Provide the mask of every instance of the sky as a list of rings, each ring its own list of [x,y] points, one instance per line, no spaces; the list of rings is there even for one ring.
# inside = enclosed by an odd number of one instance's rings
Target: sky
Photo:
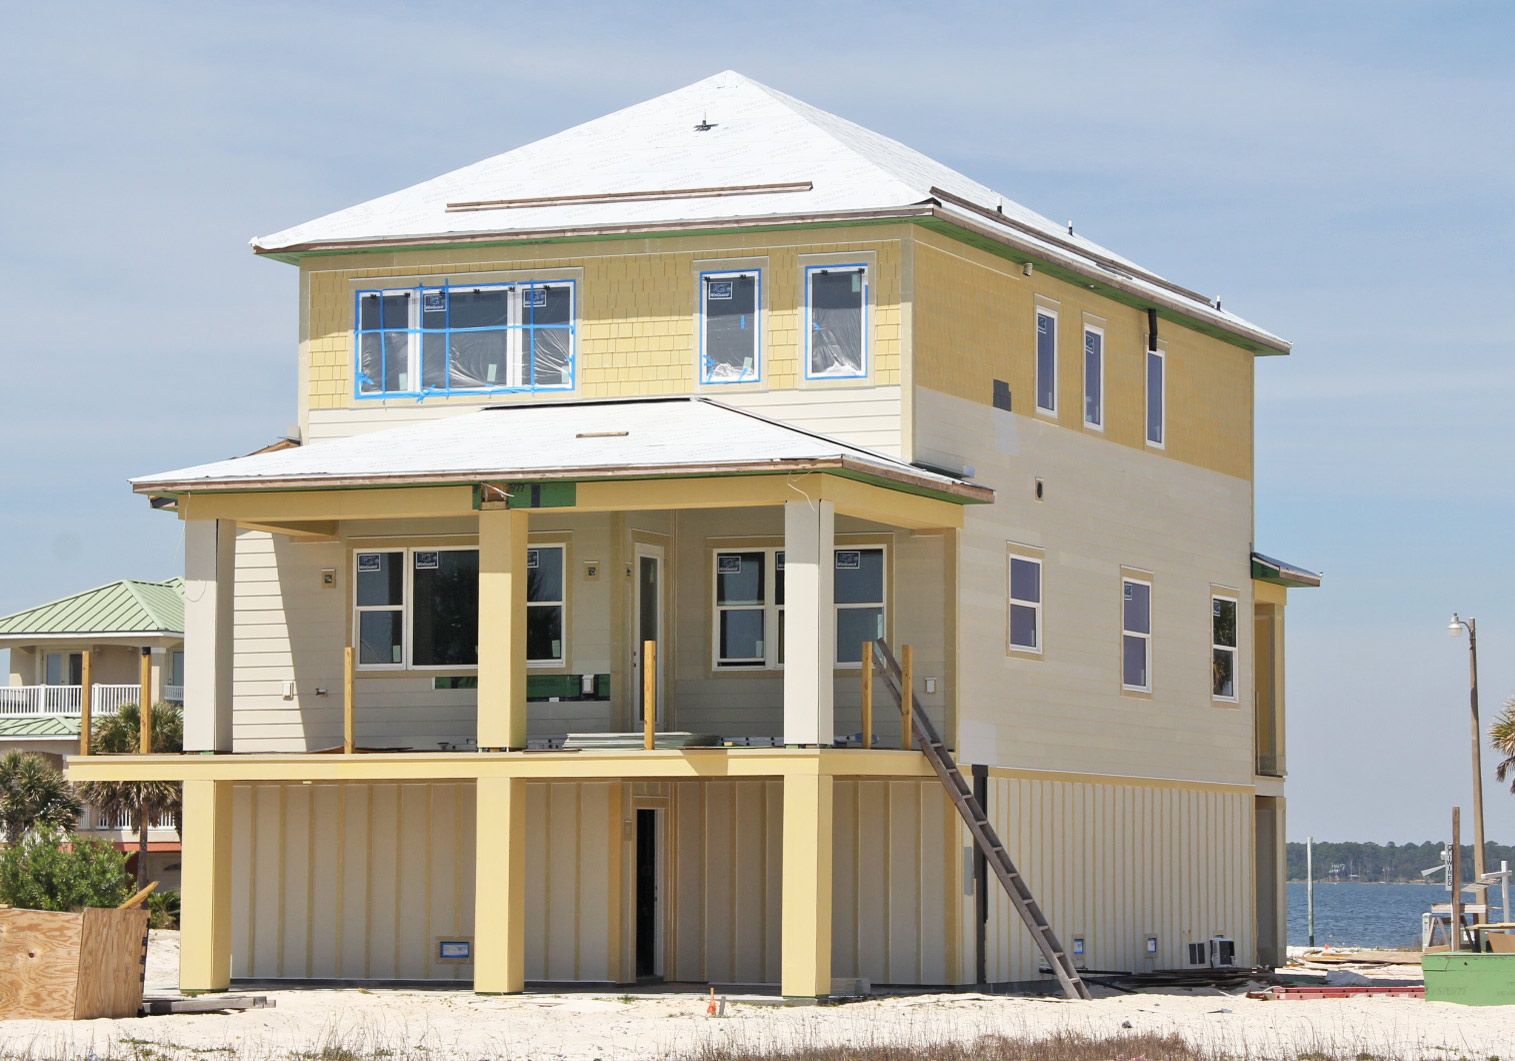
[[[663,3],[635,15],[602,5],[368,3],[7,5],[0,51],[0,341],[5,455],[0,470],[0,615],[119,577],[167,578],[183,568],[179,524],[128,492],[127,477],[245,452],[294,429],[297,270],[252,256],[248,239],[416,182],[730,68],[908,143],[1171,278],[1294,341],[1294,355],[1257,363],[1256,542],[1264,552],[1325,572],[1323,589],[1293,594],[1288,615],[1288,833],[1291,839],[1444,840],[1454,802],[1471,812],[1466,644],[1445,632],[1452,609],[1479,619],[1484,722],[1515,692],[1515,296],[1515,75],[1506,59],[1515,10],[1502,3],[1421,3],[755,4]],[[1487,837],[1515,844],[1515,796],[1495,784],[1485,751]]]

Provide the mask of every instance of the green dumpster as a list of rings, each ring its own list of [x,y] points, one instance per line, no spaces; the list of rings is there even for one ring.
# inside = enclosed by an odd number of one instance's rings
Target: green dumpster
[[[1421,959],[1427,1000],[1451,1002],[1467,1005],[1515,1005],[1515,954],[1460,952],[1424,954]]]

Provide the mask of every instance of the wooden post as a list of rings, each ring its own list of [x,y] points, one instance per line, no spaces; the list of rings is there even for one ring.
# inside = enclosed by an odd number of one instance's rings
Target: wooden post
[[[343,754],[353,754],[355,747],[354,733],[355,729],[355,667],[354,648],[350,644],[344,648],[343,700]]]
[[[656,671],[657,643],[653,640],[646,640],[643,647],[643,680],[642,684],[644,727],[644,743],[646,750],[655,750],[655,735],[657,696],[657,675]]]
[[[1450,923],[1450,949],[1453,953],[1461,950],[1462,912],[1461,892],[1462,886],[1460,852],[1460,807],[1454,807],[1452,813],[1452,826],[1450,856],[1451,884]]]
[[[92,649],[86,648],[82,655],[81,683],[79,755],[90,755],[92,724]]]
[[[861,686],[861,718],[862,746],[867,749],[872,747],[873,721],[872,715],[873,685],[873,659],[874,643],[866,640],[862,645]]]
[[[151,754],[152,748],[151,734],[152,730],[151,681],[151,648],[143,647],[140,654],[139,737],[139,754]]]
[[[902,722],[901,747],[909,751],[913,746],[912,718],[913,714],[913,647],[908,643],[901,647],[900,661],[901,675],[901,700]]]

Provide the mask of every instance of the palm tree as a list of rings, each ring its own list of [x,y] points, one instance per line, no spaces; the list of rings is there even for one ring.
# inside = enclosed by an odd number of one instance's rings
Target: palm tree
[[[182,808],[182,788],[179,783],[162,781],[126,782],[96,781],[78,785],[79,796],[105,815],[130,814],[135,821],[138,835],[136,874],[139,889],[147,884],[148,833],[151,823],[165,815],[173,815],[177,828]],[[123,705],[116,715],[99,717],[95,720],[91,737],[92,754],[138,754],[140,742],[140,716],[137,704]],[[180,752],[183,745],[183,710],[175,704],[159,703],[150,709],[151,743],[150,752]]]
[[[1496,766],[1496,779],[1503,782],[1507,777],[1511,777],[1511,791],[1515,793],[1515,696],[1505,702],[1503,711],[1496,719],[1490,728],[1490,739],[1494,750],[1506,756]]]
[[[76,827],[82,804],[62,774],[38,754],[13,750],[0,757],[0,830],[7,845],[13,845],[39,827],[69,833]]]

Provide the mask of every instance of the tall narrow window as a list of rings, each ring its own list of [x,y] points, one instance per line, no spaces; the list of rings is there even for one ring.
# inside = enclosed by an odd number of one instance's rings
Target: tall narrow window
[[[867,347],[866,334],[868,269],[863,265],[807,267],[806,377],[810,379],[835,379],[862,378],[867,375]]]
[[[1084,333],[1084,421],[1087,426],[1103,430],[1103,329],[1086,325]]]
[[[1057,317],[1051,310],[1038,308],[1036,318],[1036,393],[1037,409],[1055,414],[1057,408]]]
[[[1216,595],[1212,600],[1212,693],[1215,699],[1232,701],[1237,700],[1237,600]]]
[[[471,667],[477,665],[479,564],[477,549],[417,549],[412,552],[412,588],[414,601],[412,619],[412,666],[419,668],[434,667]]]
[[[1151,583],[1140,580],[1123,579],[1122,685],[1124,689],[1147,692],[1151,690]]]
[[[529,664],[544,665],[562,664],[564,660],[564,547],[543,545],[530,547],[527,551],[527,658]]]
[[[885,599],[884,553],[881,548],[866,549],[836,549],[834,556],[834,599],[836,610],[836,662],[843,665],[861,663],[863,642],[884,638]]]
[[[359,665],[375,667],[400,667],[404,665],[404,551],[384,551],[360,552],[355,554],[355,621]]]
[[[766,662],[767,551],[759,550],[735,552],[716,552],[715,561],[717,640],[716,663],[718,667],[762,667]]]
[[[1042,623],[1042,562],[1037,559],[1012,554],[1010,558],[1009,577],[1009,645],[1012,650],[1041,653],[1042,649],[1041,627]]]
[[[759,319],[760,275],[757,270],[703,273],[700,278],[701,322],[700,379],[703,384],[750,382],[760,379],[759,354]]]
[[[1165,443],[1165,355],[1159,350],[1148,350],[1146,357],[1146,439],[1149,444],[1160,447]]]

